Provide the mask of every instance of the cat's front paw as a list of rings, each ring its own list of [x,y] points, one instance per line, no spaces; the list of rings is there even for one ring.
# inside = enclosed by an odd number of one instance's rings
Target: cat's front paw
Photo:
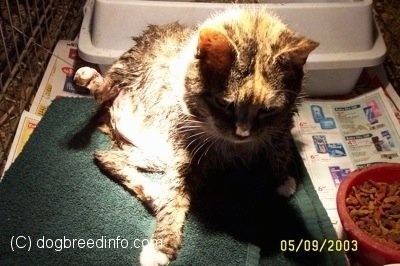
[[[74,78],[75,83],[80,86],[85,87],[90,90],[94,90],[100,86],[104,84],[104,80],[100,73],[98,73],[96,69],[89,67],[80,67],[76,72]]]
[[[277,189],[277,193],[282,196],[286,197],[290,197],[291,196],[295,193],[297,186],[296,181],[293,177],[289,176],[282,185],[280,185]]]
[[[166,254],[157,249],[154,243],[150,242],[150,243],[143,247],[143,249],[140,255],[140,262],[141,266],[161,266],[168,265],[170,261],[170,260]]]

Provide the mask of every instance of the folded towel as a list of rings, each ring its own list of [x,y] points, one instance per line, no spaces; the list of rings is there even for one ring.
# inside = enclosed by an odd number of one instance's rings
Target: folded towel
[[[97,130],[93,119],[98,105],[91,99],[62,98],[54,100],[27,143],[23,151],[5,174],[0,186],[0,265],[7,265],[82,265],[137,265],[142,245],[146,244],[154,226],[154,219],[137,199],[101,173],[92,160],[92,151],[110,148],[109,138]],[[199,197],[193,199],[193,209],[189,214],[184,230],[183,246],[176,261],[172,265],[304,265],[313,261],[312,265],[343,265],[345,261],[342,252],[282,252],[281,240],[320,240],[337,238],[300,159],[298,158],[294,169],[302,176],[298,192],[288,200],[269,195],[267,185],[257,179],[248,177],[249,173],[233,170],[224,177],[212,179],[213,187],[205,187]]]

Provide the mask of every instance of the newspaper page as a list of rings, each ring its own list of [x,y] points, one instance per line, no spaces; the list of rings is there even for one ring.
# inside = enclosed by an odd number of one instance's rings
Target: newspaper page
[[[74,84],[73,77],[76,69],[81,65],[94,65],[79,59],[78,52],[77,41],[67,40],[60,40],[56,45],[38,89],[29,111],[32,113],[43,116],[47,108],[56,97],[78,97],[89,96],[89,91],[85,88],[80,87]]]
[[[295,117],[295,127],[292,132],[294,138],[314,186],[337,232],[341,235],[341,226],[336,207],[336,199],[337,189],[340,183],[346,176],[351,171],[369,164],[379,162],[400,162],[400,126],[394,112],[394,105],[382,88],[379,88],[351,99],[343,100],[323,100],[305,99],[299,107],[298,116]]]
[[[41,116],[36,115],[31,113],[27,111],[23,111],[14,137],[6,163],[4,171],[8,169],[12,162],[15,160],[22,150],[25,144],[41,119]]]
[[[56,97],[88,97],[90,92],[86,89],[75,85],[73,81],[75,70],[81,66],[90,66],[98,69],[96,64],[89,63],[79,58],[78,53],[77,40],[62,40],[58,41],[47,66],[37,92],[34,98],[31,106],[29,112],[25,111],[22,114],[19,123],[7,160],[4,171],[8,169],[11,164],[21,151],[40,119],[44,114],[51,103]]]

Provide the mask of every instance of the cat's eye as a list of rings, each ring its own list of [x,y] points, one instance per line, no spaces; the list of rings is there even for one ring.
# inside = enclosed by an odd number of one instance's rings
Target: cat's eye
[[[204,95],[204,98],[207,103],[210,107],[220,109],[218,110],[226,112],[231,113],[233,110],[233,103],[224,99],[225,98],[214,96],[215,95],[206,94],[208,95]]]
[[[258,110],[258,114],[257,114],[259,119],[262,119],[275,115],[281,111],[281,108],[277,107],[263,107],[265,108],[261,108]]]
[[[220,97],[214,97],[214,102],[217,107],[224,109],[228,108],[228,107],[231,103],[228,101]]]

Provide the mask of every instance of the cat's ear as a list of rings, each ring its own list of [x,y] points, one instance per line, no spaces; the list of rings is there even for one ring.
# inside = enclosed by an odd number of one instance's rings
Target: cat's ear
[[[286,52],[289,56],[292,62],[298,65],[304,65],[310,53],[319,46],[319,43],[304,37],[299,37],[301,38],[296,38],[296,39],[293,46],[287,51]]]
[[[218,30],[211,28],[204,28],[200,30],[199,34],[196,57],[200,60],[200,65],[203,70],[213,71],[218,74],[222,74],[227,73],[230,69],[235,58],[235,49],[228,37]]]

